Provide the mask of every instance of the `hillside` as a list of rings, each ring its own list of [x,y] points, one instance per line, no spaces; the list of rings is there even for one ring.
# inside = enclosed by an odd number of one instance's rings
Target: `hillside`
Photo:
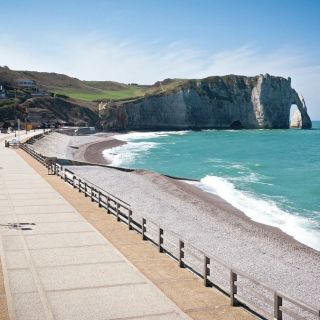
[[[11,86],[15,84],[18,79],[30,79],[35,80],[40,87],[44,90],[55,93],[65,95],[73,99],[87,101],[130,98],[144,95],[144,86],[130,85],[109,81],[84,81],[62,74],[44,72],[28,71],[15,71],[5,67],[0,67],[0,84]]]

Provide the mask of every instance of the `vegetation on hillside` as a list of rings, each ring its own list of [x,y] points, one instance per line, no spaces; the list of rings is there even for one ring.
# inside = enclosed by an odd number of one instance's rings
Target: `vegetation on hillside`
[[[73,99],[87,101],[110,100],[116,100],[129,99],[135,97],[139,97],[144,95],[144,92],[139,87],[130,86],[117,90],[102,90],[102,89],[94,91],[81,89],[71,88],[60,88],[53,91],[56,93],[65,95]]]

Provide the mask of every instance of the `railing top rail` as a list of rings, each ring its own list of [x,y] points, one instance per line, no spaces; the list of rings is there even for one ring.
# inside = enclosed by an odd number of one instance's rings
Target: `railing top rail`
[[[280,296],[287,301],[301,308],[302,309],[307,311],[319,317],[320,317],[320,309],[317,309],[309,305],[308,305],[301,301],[297,299],[292,298],[285,294],[280,291],[275,291],[278,296]]]

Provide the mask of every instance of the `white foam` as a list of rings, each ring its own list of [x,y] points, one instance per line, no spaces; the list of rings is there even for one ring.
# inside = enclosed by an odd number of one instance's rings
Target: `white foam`
[[[115,139],[128,142],[143,139],[151,139],[172,135],[184,135],[190,132],[191,131],[161,131],[157,132],[131,132],[127,134],[123,134],[117,135],[114,136]]]
[[[297,240],[317,250],[320,250],[320,231],[315,228],[315,222],[304,217],[298,216],[293,213],[289,213],[279,208],[275,202],[267,199],[259,198],[253,194],[239,190],[229,181],[227,179],[215,176],[207,176],[202,179],[196,185],[207,192],[215,194],[219,196],[234,206],[242,211],[254,221],[277,227]]]
[[[163,137],[171,135],[185,135],[191,131],[160,131],[158,132],[131,132],[127,134],[121,134],[112,136],[116,139],[127,142],[126,144],[116,147],[109,149],[103,150],[103,156],[109,161],[110,161],[112,166],[129,166],[140,156],[144,153],[153,148],[154,148],[160,144],[155,142],[141,141],[138,140],[145,140]]]
[[[112,166],[128,166],[134,162],[138,156],[152,148],[156,147],[159,143],[151,142],[130,142],[130,143],[109,149],[103,150],[103,156],[109,161],[110,161]]]

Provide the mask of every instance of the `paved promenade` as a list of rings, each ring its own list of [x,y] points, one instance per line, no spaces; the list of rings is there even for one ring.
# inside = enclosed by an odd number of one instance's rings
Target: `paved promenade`
[[[0,231],[1,238],[0,245],[3,279],[0,283],[4,282],[8,308],[8,316],[4,310],[0,317],[6,319],[30,320],[59,319],[63,320],[82,319],[188,319],[182,311],[138,270],[88,222],[57,192],[12,149],[5,148],[1,141],[0,152],[0,223],[35,223],[28,225],[20,225],[26,230],[21,230],[18,226],[10,228],[1,226]],[[0,298],[4,298],[3,287]]]

